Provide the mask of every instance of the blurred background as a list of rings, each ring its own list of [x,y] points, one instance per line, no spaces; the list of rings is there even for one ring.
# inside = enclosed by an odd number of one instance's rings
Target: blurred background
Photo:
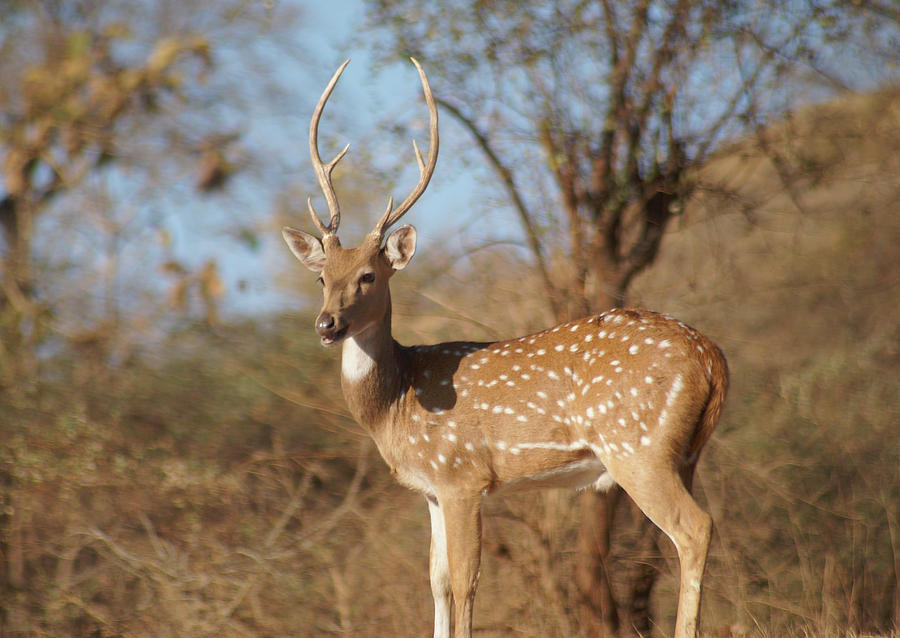
[[[352,149],[335,173],[344,245],[353,245],[369,230],[390,196],[404,197],[417,180],[411,138],[427,145],[427,114],[410,54],[423,62],[440,107],[442,152],[431,187],[406,219],[421,231],[414,265],[394,279],[394,336],[402,343],[508,338],[619,304],[642,305],[676,315],[716,340],[729,358],[733,384],[725,414],[700,463],[694,491],[717,525],[704,584],[704,636],[897,636],[900,616],[900,9],[893,0],[565,0],[549,1],[283,0],[8,0],[0,5],[0,636],[425,636],[431,633],[432,605],[428,577],[429,524],[422,498],[395,484],[368,438],[346,413],[339,386],[338,353],[321,349],[311,326],[320,301],[318,287],[280,242],[281,225],[311,229],[304,199],[326,210],[308,161],[308,118],[330,75],[346,57],[354,58],[321,121],[320,150],[328,159],[349,141]],[[618,491],[606,496],[550,491],[485,502],[485,547],[475,621],[477,636],[668,636],[674,619],[678,568],[673,548]]]

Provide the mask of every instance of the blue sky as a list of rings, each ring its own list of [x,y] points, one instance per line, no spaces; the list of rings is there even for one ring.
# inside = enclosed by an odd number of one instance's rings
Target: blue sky
[[[392,125],[414,126],[422,153],[427,153],[427,113],[418,76],[411,62],[399,62],[376,70],[376,61],[358,33],[364,21],[363,3],[357,0],[324,3],[306,0],[299,3],[304,12],[297,39],[317,63],[311,68],[298,68],[292,59],[270,70],[277,83],[291,88],[296,100],[289,117],[262,114],[256,123],[251,124],[249,143],[254,143],[254,137],[290,160],[290,167],[299,173],[285,178],[297,185],[316,184],[308,164],[307,132],[312,109],[333,72],[346,58],[352,58],[329,102],[320,125],[320,153],[326,162],[346,143],[351,144],[349,153],[334,172],[338,181],[356,157],[380,152],[389,157],[388,163],[401,161],[404,172],[394,187],[373,192],[371,210],[361,210],[358,205],[342,205],[343,228],[350,227],[341,237],[346,246],[360,239],[351,222],[366,219],[372,222],[381,214],[390,195],[399,201],[412,189],[418,179],[411,139],[399,139],[385,128]],[[417,260],[428,259],[428,247],[438,244],[460,252],[480,241],[473,228],[485,208],[483,179],[490,176],[473,144],[466,145],[465,135],[446,114],[440,119],[441,151],[436,170],[427,191],[402,221],[415,225],[420,234]],[[291,259],[276,229],[273,216],[259,251],[250,252],[235,251],[226,258],[215,255],[229,291],[224,307],[242,313],[296,305],[298,299],[271,284],[271,273],[285,267],[284,260]],[[491,200],[491,237],[517,237],[519,230],[511,209]],[[311,194],[319,215],[327,215],[327,208],[318,189],[298,192],[298,201],[291,203],[298,216],[287,223],[308,231],[314,230],[306,210],[305,197]],[[202,264],[203,241],[186,229],[184,240],[196,250],[192,261]],[[300,280],[310,274],[299,264],[291,264]],[[373,180],[373,174],[359,176]]]
[[[264,180],[302,186],[316,184],[308,162],[308,127],[312,109],[333,72],[348,57],[352,59],[329,102],[320,125],[320,153],[326,162],[346,143],[351,144],[349,154],[335,170],[335,179],[346,179],[356,157],[382,153],[387,159],[384,164],[402,162],[404,171],[393,189],[384,188],[372,193],[371,209],[361,209],[358,204],[342,205],[344,245],[354,244],[360,237],[353,227],[364,219],[373,222],[381,214],[389,196],[399,201],[412,189],[418,179],[411,139],[400,140],[385,128],[392,125],[414,126],[422,153],[427,153],[427,112],[418,75],[410,62],[399,62],[376,70],[376,59],[358,34],[364,21],[363,3],[357,0],[324,3],[304,0],[298,3],[304,11],[295,40],[309,54],[292,58],[272,53],[273,67],[264,70],[272,81],[287,92],[286,103],[274,104],[265,99],[249,112],[242,113],[238,126],[245,131],[244,145],[272,150],[272,166],[263,168]],[[209,259],[215,259],[227,286],[224,310],[241,313],[295,307],[299,299],[272,283],[273,272],[293,267],[299,281],[311,275],[291,258],[282,242],[269,193],[261,192],[258,180],[236,180],[226,192],[209,198],[202,206],[223,209],[217,214],[173,217],[176,253],[194,270]],[[419,260],[427,259],[429,245],[440,244],[460,251],[479,239],[466,231],[483,211],[483,162],[471,144],[466,147],[465,134],[444,114],[440,120],[441,154],[428,190],[403,220],[419,230]],[[259,250],[227,247],[215,225],[225,219],[240,220],[245,208],[262,229]],[[310,194],[320,215],[327,216],[327,208],[318,189],[297,188],[292,207],[297,214],[288,224],[313,232],[304,200]],[[519,229],[510,211],[501,206],[491,214],[492,236],[515,236]],[[297,58],[314,60],[312,66],[297,65]],[[364,183],[370,183],[374,175],[360,175]]]

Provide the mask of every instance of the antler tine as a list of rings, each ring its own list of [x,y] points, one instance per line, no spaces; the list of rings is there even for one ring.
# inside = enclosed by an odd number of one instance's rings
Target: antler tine
[[[340,210],[331,177],[333,169],[349,149],[349,143],[327,164],[323,163],[318,151],[317,140],[319,122],[326,103],[342,73],[351,60],[347,59],[336,71],[322,94],[316,106],[311,120],[309,134],[310,156],[318,181],[326,200],[330,214],[330,220],[327,226],[323,225],[312,205],[311,198],[308,198],[308,208],[314,223],[323,236],[336,233],[340,223]]]
[[[438,122],[438,114],[433,95],[424,70],[415,58],[410,58],[418,70],[423,87],[424,96],[428,107],[430,120],[429,127],[430,142],[427,163],[423,163],[422,156],[414,139],[413,143],[416,159],[420,172],[420,179],[417,185],[407,198],[400,203],[398,207],[392,210],[390,203],[384,214],[376,225],[374,233],[381,235],[407,212],[425,191],[432,176],[436,165],[439,147]]]

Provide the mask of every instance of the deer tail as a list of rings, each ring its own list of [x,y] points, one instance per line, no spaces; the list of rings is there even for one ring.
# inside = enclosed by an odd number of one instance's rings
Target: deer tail
[[[726,359],[720,349],[714,344],[710,342],[704,346],[703,362],[705,365],[710,388],[707,402],[699,418],[692,437],[685,454],[685,463],[682,470],[682,475],[686,486],[690,490],[694,471],[701,451],[712,435],[722,413],[729,386],[729,373]]]

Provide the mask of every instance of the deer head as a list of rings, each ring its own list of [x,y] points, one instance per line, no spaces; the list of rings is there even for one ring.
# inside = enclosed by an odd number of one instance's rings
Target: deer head
[[[423,162],[422,156],[414,140],[413,145],[420,172],[419,182],[407,198],[395,209],[392,196],[383,214],[358,248],[344,249],[336,235],[340,222],[340,210],[332,179],[332,171],[349,149],[349,143],[329,163],[323,163],[317,147],[318,125],[326,103],[349,60],[345,61],[334,74],[321,96],[311,119],[309,138],[311,160],[330,212],[328,225],[322,223],[309,198],[307,204],[314,224],[321,234],[321,238],[289,227],[283,228],[283,237],[294,255],[309,269],[320,274],[318,281],[323,285],[324,303],[314,325],[323,345],[330,346],[361,333],[376,325],[389,324],[390,312],[389,278],[407,265],[415,252],[417,234],[412,225],[400,226],[384,239],[386,233],[412,206],[426,189],[436,165],[439,144],[437,109],[425,73],[417,61],[411,58],[419,73],[430,118],[430,141],[427,163]]]

